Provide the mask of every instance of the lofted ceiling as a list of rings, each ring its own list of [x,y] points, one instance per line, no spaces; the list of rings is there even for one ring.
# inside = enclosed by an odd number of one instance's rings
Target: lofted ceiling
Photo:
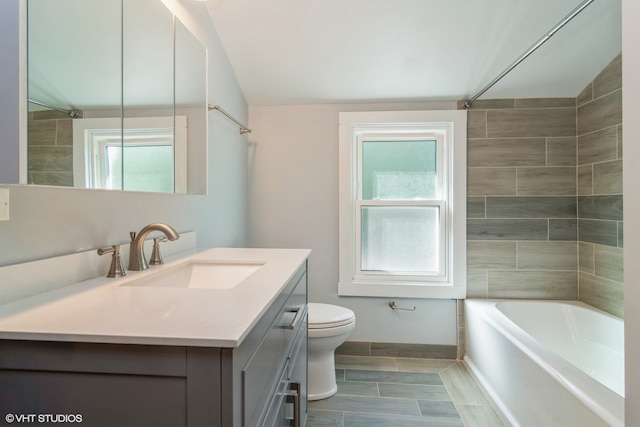
[[[578,6],[582,0],[208,0],[206,9],[216,29],[249,105],[450,100],[467,99],[479,91]],[[621,0],[596,0],[483,96],[489,98],[574,97],[621,51]]]

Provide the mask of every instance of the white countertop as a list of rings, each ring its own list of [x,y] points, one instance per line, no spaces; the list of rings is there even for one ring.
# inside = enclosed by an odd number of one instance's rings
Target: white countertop
[[[304,249],[270,249],[215,248],[202,250],[193,250],[167,258],[164,265],[154,266],[142,272],[127,271],[127,276],[114,279],[102,277],[85,281],[0,306],[0,339],[136,344],[148,344],[217,347],[237,347],[288,281],[305,261],[311,251]],[[195,289],[191,288],[126,286],[130,282],[172,267],[189,259],[202,259],[265,263],[262,267],[231,289]]]

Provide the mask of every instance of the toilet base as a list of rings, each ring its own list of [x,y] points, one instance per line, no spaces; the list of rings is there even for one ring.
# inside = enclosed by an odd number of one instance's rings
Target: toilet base
[[[309,377],[308,384],[308,401],[324,399],[333,396],[337,391],[337,386],[335,372],[334,351],[326,351],[315,355],[309,354],[308,365],[309,366],[308,373]]]

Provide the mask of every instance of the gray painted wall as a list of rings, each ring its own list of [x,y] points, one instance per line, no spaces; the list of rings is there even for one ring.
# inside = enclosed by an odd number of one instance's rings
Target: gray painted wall
[[[19,43],[18,45],[19,27],[17,18],[19,5],[18,1],[4,1],[0,6],[0,56],[2,63],[0,70],[0,183],[9,182],[18,182],[18,145],[10,142],[18,141],[19,135],[17,125],[19,121],[19,87],[18,83],[19,69]]]

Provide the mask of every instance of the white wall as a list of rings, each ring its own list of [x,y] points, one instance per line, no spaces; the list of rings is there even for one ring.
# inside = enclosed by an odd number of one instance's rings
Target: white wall
[[[432,103],[359,104],[339,105],[259,106],[249,108],[250,127],[254,128],[250,138],[249,157],[249,244],[258,247],[292,247],[312,249],[309,265],[309,301],[337,304],[353,309],[357,318],[356,328],[348,339],[356,341],[444,344],[456,344],[456,303],[452,300],[433,300],[395,299],[399,306],[417,307],[415,312],[393,311],[388,306],[389,298],[338,297],[337,293],[338,273],[338,112],[346,111],[456,109],[453,102]]]
[[[640,277],[640,217],[640,171],[638,167],[640,163],[640,112],[640,82],[637,77],[640,72],[640,52],[637,45],[640,40],[640,28],[637,24],[637,18],[640,14],[640,4],[635,0],[622,0],[623,50],[623,143],[624,147],[623,172],[624,202],[624,274],[625,329],[626,415],[625,425],[636,426],[640,425],[640,290],[638,281]]]
[[[29,186],[11,186],[10,221],[0,221],[0,266],[105,246],[129,241],[128,232],[138,230],[148,223],[156,221],[167,222],[179,231],[197,230],[199,246],[246,246],[246,167],[247,138],[239,135],[238,127],[212,110],[209,114],[208,159],[208,195],[202,196],[136,193]],[[210,102],[219,104],[242,120],[247,120],[247,106],[220,42],[202,4],[189,1],[181,4],[175,11],[208,49],[209,82],[208,93]],[[17,91],[12,90],[5,92],[6,88],[18,87],[18,76],[15,51],[18,45],[17,25],[19,0],[1,0],[0,5],[0,56],[4,65],[0,68],[1,95],[0,100],[0,115],[3,119],[0,130],[0,147],[16,145],[19,129],[17,108],[20,102]]]

